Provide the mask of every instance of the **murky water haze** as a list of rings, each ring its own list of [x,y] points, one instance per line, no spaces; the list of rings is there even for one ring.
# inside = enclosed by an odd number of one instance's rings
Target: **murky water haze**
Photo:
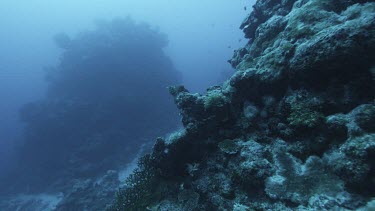
[[[99,1],[79,0],[53,1],[39,0],[25,1],[21,0],[15,1],[5,0],[0,2],[0,100],[0,153],[2,158],[0,165],[10,165],[11,163],[8,157],[4,158],[8,153],[18,137],[22,132],[22,125],[19,121],[18,112],[19,108],[26,103],[35,101],[43,97],[46,89],[45,76],[45,67],[56,65],[59,60],[61,50],[57,48],[52,38],[56,34],[62,32],[74,37],[79,32],[94,28],[96,20],[110,20],[114,18],[129,16],[137,22],[146,22],[168,35],[169,44],[165,51],[172,60],[175,66],[183,74],[183,84],[190,90],[194,92],[203,92],[208,86],[217,84],[222,78],[222,72],[226,73],[233,71],[226,61],[231,57],[233,50],[241,46],[246,42],[239,28],[239,24],[248,12],[244,10],[244,7],[250,8],[249,1],[241,0],[236,1],[224,0],[203,0],[175,1],[161,0],[157,1],[149,0],[129,0],[125,1],[113,0]]]

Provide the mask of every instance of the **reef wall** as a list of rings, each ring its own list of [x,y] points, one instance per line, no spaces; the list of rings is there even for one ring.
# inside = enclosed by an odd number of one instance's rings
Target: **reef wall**
[[[151,154],[145,156],[139,163],[139,167],[128,180],[125,188],[120,191],[116,203],[112,206],[113,210],[306,210],[359,210],[374,207],[375,185],[374,159],[375,147],[375,2],[368,0],[346,0],[342,1],[318,0],[258,0],[253,10],[240,26],[249,40],[247,45],[236,51],[230,62],[238,71],[221,86],[212,87],[203,95],[189,93],[183,86],[171,87],[170,92],[173,96],[183,118],[184,129],[166,138],[158,138]]]

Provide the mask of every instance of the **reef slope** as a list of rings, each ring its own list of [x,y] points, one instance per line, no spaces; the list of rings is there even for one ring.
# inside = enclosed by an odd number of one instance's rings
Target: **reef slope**
[[[170,91],[181,113],[184,129],[166,138],[158,138],[151,154],[141,159],[139,167],[128,180],[124,189],[120,191],[112,210],[310,210],[361,210],[374,205],[375,187],[374,159],[375,149],[375,2],[363,0],[332,1],[328,0],[259,0],[241,26],[250,43],[235,52],[230,62],[238,71],[222,86],[212,87],[203,95],[189,93],[183,86],[171,87]]]

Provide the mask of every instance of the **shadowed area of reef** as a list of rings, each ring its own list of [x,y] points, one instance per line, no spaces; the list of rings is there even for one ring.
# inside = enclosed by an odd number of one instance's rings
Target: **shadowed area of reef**
[[[165,139],[158,138],[152,152],[141,159],[137,170],[128,179],[124,188],[119,192],[117,200],[112,206],[112,210],[242,210],[361,210],[374,209],[375,183],[374,161],[375,151],[375,2],[370,0],[355,1],[351,0],[338,1],[316,0],[258,0],[253,10],[241,25],[246,37],[250,39],[247,45],[236,51],[230,62],[238,71],[221,86],[212,87],[203,95],[189,93],[184,87],[171,87],[170,92],[173,96],[183,118],[184,129]]]
[[[46,97],[36,102],[24,106],[19,113],[25,125],[25,131],[21,142],[16,150],[16,161],[12,170],[2,182],[2,193],[23,194],[27,195],[2,201],[6,203],[2,210],[16,210],[23,206],[28,210],[43,210],[41,206],[53,206],[52,201],[60,202],[60,210],[102,210],[113,198],[120,184],[118,170],[134,159],[142,145],[178,127],[178,113],[168,92],[167,86],[180,82],[180,74],[173,66],[169,58],[164,54],[163,49],[168,43],[167,37],[146,24],[136,23],[130,19],[118,19],[108,22],[100,20],[92,31],[85,31],[72,38],[63,33],[55,36],[56,43],[63,51],[58,65],[47,69],[48,88]],[[45,197],[43,193],[57,193],[59,194]]]

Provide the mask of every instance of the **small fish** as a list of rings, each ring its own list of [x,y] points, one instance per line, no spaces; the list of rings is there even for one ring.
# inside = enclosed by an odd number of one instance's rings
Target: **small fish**
[[[247,9],[247,7],[245,5],[244,8],[245,12]]]

